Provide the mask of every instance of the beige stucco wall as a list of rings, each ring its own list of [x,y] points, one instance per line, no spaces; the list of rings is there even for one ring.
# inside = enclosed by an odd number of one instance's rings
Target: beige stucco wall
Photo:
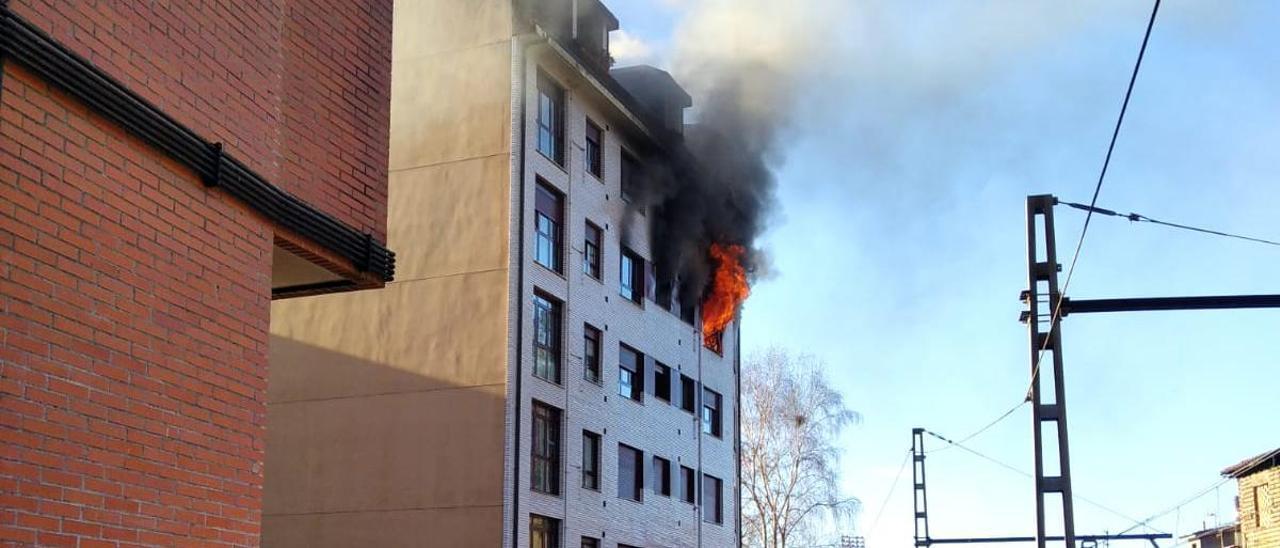
[[[263,530],[264,546],[494,546],[501,543],[510,238],[511,0],[397,0],[394,17],[388,246],[397,252],[397,279],[384,289],[273,302]],[[466,537],[451,538],[449,532],[467,532]],[[447,444],[452,451],[434,451]]]

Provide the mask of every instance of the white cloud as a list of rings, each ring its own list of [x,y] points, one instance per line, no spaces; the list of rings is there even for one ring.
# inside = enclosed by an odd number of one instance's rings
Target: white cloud
[[[618,30],[611,33],[610,40],[610,53],[619,65],[628,65],[652,63],[654,55],[654,49],[649,43],[622,30]]]

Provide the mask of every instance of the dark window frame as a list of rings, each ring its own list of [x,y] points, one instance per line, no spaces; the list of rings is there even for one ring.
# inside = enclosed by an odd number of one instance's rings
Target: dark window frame
[[[593,537],[584,536],[581,537],[580,548],[600,548],[600,540]]]
[[[583,338],[583,375],[585,380],[597,385],[602,385],[602,369],[603,331],[588,323],[584,323]]]
[[[584,158],[586,171],[599,180],[603,180],[604,148],[604,130],[598,125],[593,122],[590,118],[585,118],[585,137]],[[593,140],[593,130],[595,135]]]
[[[600,491],[600,484],[602,438],[600,434],[583,429],[582,434],[583,445],[581,486],[586,489]]]
[[[530,514],[529,532],[530,536],[530,546],[533,548],[540,548],[544,546],[548,548],[561,548],[561,533],[562,525],[561,520],[537,514]],[[537,542],[536,537],[540,532],[546,536],[543,543]]]
[[[707,523],[718,524],[724,524],[723,507],[723,480],[709,474],[703,473],[702,492],[702,507],[703,521]],[[713,496],[712,500],[708,502],[708,496]]]
[[[722,425],[723,414],[722,413],[722,395],[719,393],[704,386],[703,391],[702,411],[701,420],[703,433],[711,435],[718,438],[722,437],[723,432]]]
[[[530,486],[532,491],[554,496],[560,496],[562,492],[561,469],[561,456],[563,452],[562,413],[560,409],[542,402],[535,400],[531,410],[531,432],[530,455],[531,459]]]
[[[682,402],[681,400],[681,408],[685,411],[695,415],[698,411],[697,398],[697,382],[693,378],[680,374]]]
[[[639,162],[635,156],[623,148],[621,157],[620,166],[620,195],[622,200],[626,203],[632,203],[635,199],[635,187],[638,183],[637,179],[640,171]],[[636,205],[636,211],[642,215],[646,214],[644,205]]]
[[[672,491],[671,461],[667,459],[654,455],[653,460],[654,473],[653,484],[654,492],[660,496],[671,497]]]
[[[603,230],[597,225],[587,219],[585,226],[583,245],[583,272],[589,277],[598,281],[602,281],[603,273]]]
[[[619,353],[618,366],[619,370],[618,383],[618,394],[632,401],[643,402],[645,373],[645,355],[638,350],[623,343],[619,343]],[[629,353],[635,357],[633,368],[628,368],[623,357]],[[626,385],[628,391],[624,392],[624,378],[628,379]]]
[[[681,476],[681,484],[682,490],[681,497],[682,501],[691,504],[697,504],[697,475],[695,470],[689,467],[680,466]]]
[[[535,189],[534,242],[534,262],[558,274],[564,274],[564,194],[539,177]],[[544,257],[544,248],[549,255]]]
[[[643,503],[644,495],[644,452],[636,448],[619,442],[618,447],[618,479],[617,483],[618,497],[627,500]],[[627,485],[624,481],[624,455],[631,455],[630,465],[632,469],[631,488],[631,494],[624,494],[623,488]]]
[[[561,167],[565,165],[564,125],[567,96],[566,89],[544,72],[540,70],[537,75],[537,112],[535,145],[538,152]]]
[[[667,403],[671,403],[672,395],[671,389],[673,373],[671,368],[660,362],[655,361],[653,368],[654,370],[654,380],[653,393],[655,398]]]
[[[626,299],[643,307],[646,291],[645,259],[637,253],[624,246],[620,254],[619,271],[619,294]]]
[[[532,372],[535,377],[559,385],[563,382],[563,306],[561,301],[541,290],[534,290],[533,317],[532,341],[534,362]],[[550,321],[548,328],[551,332],[544,335],[542,329],[544,321]],[[544,361],[545,356],[549,356],[549,362]],[[550,317],[544,319],[544,309],[546,310],[545,315]],[[549,367],[550,371],[545,370]]]

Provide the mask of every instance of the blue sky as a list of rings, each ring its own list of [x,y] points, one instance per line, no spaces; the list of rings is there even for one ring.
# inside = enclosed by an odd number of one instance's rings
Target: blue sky
[[[778,345],[824,358],[834,382],[864,419],[843,438],[843,487],[864,502],[859,528],[873,548],[911,546],[909,469],[893,494],[875,531],[870,531],[917,425],[959,438],[1020,401],[1028,383],[1027,344],[1017,296],[1025,284],[1025,196],[1041,193],[1088,202],[1150,9],[1150,2],[881,2],[848,0],[823,39],[829,49],[816,79],[806,83],[778,168],[780,206],[763,241],[774,265],[744,309],[744,342],[748,350]],[[1072,316],[1063,330],[1074,479],[1077,493],[1130,516],[1147,517],[1216,482],[1220,468],[1280,444],[1280,398],[1275,394],[1280,316],[1275,310]],[[1098,205],[1162,219],[1278,239],[1280,153],[1280,43],[1273,39],[1280,6],[1264,1],[1230,3],[1165,0]],[[1069,294],[1078,298],[1277,292],[1280,249],[1109,218],[1094,219]],[[931,522],[934,537],[1033,533],[1031,481],[955,449],[929,457]],[[666,66],[682,21],[699,0],[609,0],[625,31],[650,51],[640,59]],[[1030,470],[1030,412],[1027,407],[970,443],[972,448]],[[1229,483],[1153,523],[1160,530],[1182,534],[1234,515],[1234,486]],[[1078,533],[1125,530],[1131,522],[1076,501]],[[1084,213],[1059,208],[1059,245],[1070,250],[1079,234]]]

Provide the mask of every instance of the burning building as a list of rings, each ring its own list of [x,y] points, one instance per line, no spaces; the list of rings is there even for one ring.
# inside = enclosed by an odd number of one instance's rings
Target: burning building
[[[669,73],[647,66],[613,68],[608,36],[620,23],[599,0],[397,1],[394,22],[388,242],[397,252],[397,279],[382,290],[280,302],[273,305],[263,540],[272,546],[383,545],[484,546],[736,546],[738,542],[738,313],[753,260],[749,236],[751,193],[719,193],[715,182],[742,172],[710,173],[698,160],[698,131],[685,132],[684,114],[693,99]]]

